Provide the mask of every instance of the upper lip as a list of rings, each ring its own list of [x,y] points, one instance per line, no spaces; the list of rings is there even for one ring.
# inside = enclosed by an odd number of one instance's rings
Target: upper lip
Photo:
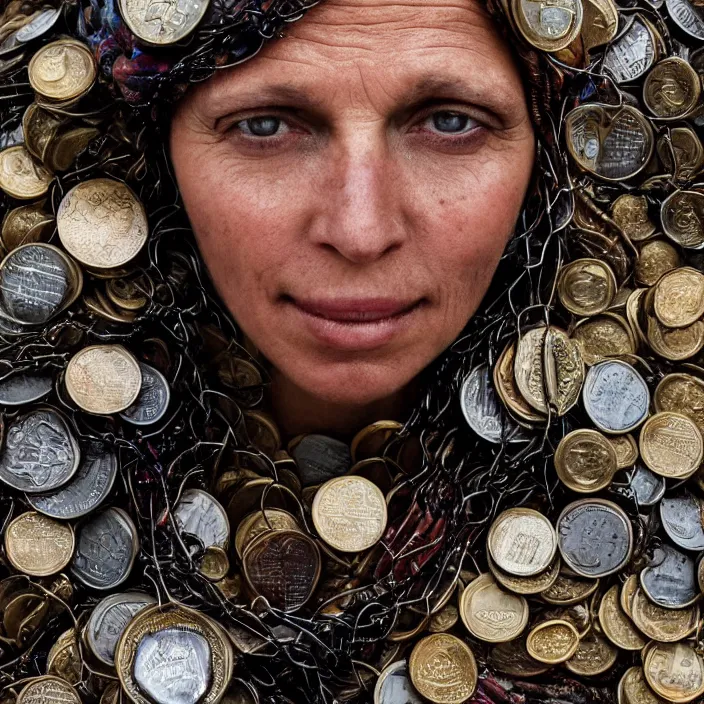
[[[371,322],[395,316],[408,311],[417,305],[421,299],[404,299],[376,297],[372,298],[346,298],[324,299],[291,299],[300,309],[312,315],[332,320],[348,322]]]

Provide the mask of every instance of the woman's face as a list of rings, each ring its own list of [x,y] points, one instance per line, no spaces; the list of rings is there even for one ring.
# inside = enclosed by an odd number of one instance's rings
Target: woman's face
[[[268,44],[254,60],[224,71],[190,91],[177,108],[171,129],[171,155],[183,199],[213,282],[240,326],[287,382],[326,402],[363,406],[395,394],[452,343],[478,307],[516,222],[532,170],[535,143],[519,74],[506,47],[477,0],[454,3],[443,0],[327,0],[287,29],[287,38]]]

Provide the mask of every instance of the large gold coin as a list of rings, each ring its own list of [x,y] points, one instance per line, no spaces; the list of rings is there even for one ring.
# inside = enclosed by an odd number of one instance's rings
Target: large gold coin
[[[17,698],[16,704],[81,704],[81,700],[73,686],[63,679],[52,676],[42,676],[28,681]]]
[[[691,267],[681,267],[670,271],[663,275],[654,288],[653,310],[659,321],[668,328],[683,328],[691,325],[704,315],[704,274]]]
[[[578,647],[574,655],[565,662],[565,668],[574,674],[584,677],[594,677],[607,671],[615,664],[619,654],[617,649],[604,637],[592,630],[580,639]]]
[[[477,665],[472,651],[467,644],[455,636],[443,632],[425,637],[415,645],[409,659],[409,672],[412,683],[421,695],[434,704],[461,704],[469,699],[475,691],[478,675]]]
[[[318,489],[312,505],[312,518],[317,532],[326,543],[335,549],[344,552],[360,552],[374,546],[383,535],[387,520],[386,502],[383,494],[375,484],[360,476],[344,476],[329,480]]]
[[[636,354],[637,346],[635,337],[630,325],[621,315],[609,311],[601,315],[579,321],[572,334],[572,339],[578,343],[585,364],[591,366],[609,357],[631,355]]]
[[[646,197],[627,193],[617,197],[612,206],[612,218],[626,236],[634,242],[639,242],[645,240],[654,234],[656,230],[656,226],[649,217],[648,210],[648,203]]]
[[[646,286],[652,286],[667,272],[680,266],[680,256],[676,249],[669,243],[659,239],[645,242],[640,249],[638,259],[635,266],[635,275],[638,282]]]
[[[65,101],[77,98],[89,90],[98,74],[91,50],[81,42],[68,39],[62,39],[41,47],[31,59],[28,69],[30,83],[35,91],[45,97],[55,101]]]
[[[638,458],[638,446],[633,436],[629,434],[615,436],[609,436],[607,439],[615,450],[617,458],[617,469],[625,469],[634,465]]]
[[[704,457],[704,440],[698,426],[688,417],[679,413],[664,411],[650,417],[642,427],[639,440],[640,454],[648,468],[660,476],[676,479],[686,479],[696,472]]]
[[[704,694],[704,660],[692,647],[684,643],[654,643],[645,656],[643,668],[646,680],[655,693],[671,702],[678,704],[684,704],[692,701]]]
[[[60,240],[68,252],[83,264],[99,270],[117,268],[132,260],[138,253],[146,241],[148,233],[147,218],[142,204],[134,192],[124,183],[109,178],[99,178],[81,182],[67,193],[62,200],[57,213],[57,227]]]
[[[620,602],[620,590],[618,585],[614,585],[606,592],[599,606],[598,616],[601,627],[607,638],[618,647],[627,650],[639,651],[646,645],[646,641],[622,608]]]
[[[498,586],[490,574],[484,573],[474,580],[462,591],[459,604],[460,616],[467,630],[477,638],[486,642],[495,643],[510,641],[520,635],[527,623],[529,614],[528,603],[524,597],[505,591]]]
[[[563,306],[572,313],[579,316],[591,316],[606,311],[616,293],[617,286],[615,277],[610,267],[601,260],[584,258],[575,260],[566,266],[562,268],[558,281],[558,295]]]
[[[637,628],[647,637],[660,642],[675,642],[687,637],[696,629],[699,618],[699,609],[697,604],[683,609],[674,609],[662,607],[650,601],[642,588],[638,587],[634,592],[631,602],[631,609],[632,619]]]
[[[526,646],[529,653],[534,659],[547,664],[554,665],[567,661],[576,653],[580,640],[579,634],[575,626],[564,620],[555,619],[541,623],[532,629],[526,638]]]
[[[593,48],[610,42],[616,35],[618,28],[618,13],[617,8],[613,0],[584,0],[583,7],[584,16],[580,36],[586,52]]]
[[[618,685],[618,704],[666,704],[666,702],[654,693],[647,683],[642,667],[635,666],[630,668],[625,672]]]
[[[53,177],[51,173],[40,164],[36,162],[24,146],[20,145],[7,148],[0,152],[0,189],[15,199],[27,200],[37,198],[46,194]]]
[[[665,375],[657,386],[654,395],[654,404],[656,412],[667,411],[679,412],[687,416],[696,423],[700,430],[704,435],[704,381],[689,374],[679,373]]]
[[[668,237],[685,248],[699,249],[704,248],[704,192],[690,190],[677,190],[661,202],[661,218],[663,230]]]
[[[538,49],[548,52],[554,52],[568,47],[578,36],[582,27],[584,12],[582,0],[563,0],[560,4],[556,4],[549,7],[535,0],[511,0],[511,14],[519,31],[528,42]]]
[[[701,94],[701,78],[688,62],[676,56],[672,56],[662,60],[653,67],[648,74],[643,85],[643,100],[647,107],[656,117],[664,119],[679,119],[683,118],[693,111],[697,105]]]
[[[685,126],[671,128],[657,139],[656,148],[661,161],[667,170],[674,175],[675,179],[685,181],[689,180],[699,172],[704,162],[704,146],[696,133],[691,127]]]
[[[116,413],[124,410],[135,402],[141,390],[142,378],[140,367],[137,361],[130,352],[120,345],[94,345],[82,349],[71,358],[65,370],[65,383],[67,392],[76,405],[89,413],[102,414]]]
[[[608,486],[618,468],[618,459],[615,450],[607,438],[598,431],[590,429],[577,429],[564,436],[557,447],[554,458],[555,469],[560,480],[569,488],[578,493],[592,493],[600,490]]]
[[[511,413],[520,419],[532,423],[539,423],[545,420],[544,416],[536,412],[521,395],[515,382],[514,369],[516,346],[515,342],[511,342],[505,347],[494,368],[493,377],[495,387],[501,400]]]
[[[33,511],[29,511],[20,515],[9,524],[5,532],[5,550],[8,559],[15,569],[28,575],[38,577],[45,577],[61,571],[70,561],[74,551],[75,541],[73,530],[69,524],[63,523]]]
[[[672,328],[665,327],[652,315],[647,315],[647,341],[653,351],[660,356],[671,361],[680,361],[691,358],[704,348],[704,322],[698,320],[688,327]]]

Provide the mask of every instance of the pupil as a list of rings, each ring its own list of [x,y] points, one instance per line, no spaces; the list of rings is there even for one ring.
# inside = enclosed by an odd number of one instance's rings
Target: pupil
[[[262,117],[260,118],[253,118],[248,121],[250,131],[257,136],[273,136],[278,130],[280,120],[275,117]]]
[[[468,120],[467,116],[459,113],[445,111],[434,113],[433,117],[434,127],[440,131],[451,132],[456,132],[461,131],[466,127]]]

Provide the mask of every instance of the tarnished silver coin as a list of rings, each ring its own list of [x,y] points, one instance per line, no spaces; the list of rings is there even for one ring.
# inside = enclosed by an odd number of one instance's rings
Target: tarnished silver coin
[[[17,41],[24,43],[31,41],[40,37],[51,29],[57,21],[61,12],[61,7],[53,9],[47,9],[41,12],[29,22],[22,27],[14,34]]]
[[[412,683],[409,674],[406,660],[397,660],[386,667],[381,673],[376,683],[373,700],[374,704],[423,704],[425,700],[418,693]]]
[[[53,387],[53,377],[43,374],[31,374],[26,372],[13,375],[1,381],[0,382],[0,405],[11,406],[23,405],[37,401],[48,395],[51,391]]]
[[[55,491],[47,494],[26,495],[27,501],[34,509],[51,517],[62,520],[70,520],[85,516],[102,504],[111,491],[118,469],[117,457],[112,453],[105,451],[99,443],[91,443],[85,451],[77,472],[69,482]]]
[[[80,458],[79,448],[69,429],[66,420],[56,411],[49,408],[39,408],[24,415],[17,417],[9,426],[4,448],[0,457],[0,480],[13,488],[32,494],[52,491],[67,483],[77,471]]]
[[[618,571],[627,564],[632,554],[633,537],[631,523],[624,511],[614,503],[600,499],[584,499],[570,504],[564,508],[557,521],[558,546],[565,564],[576,573],[584,577],[600,578]]]
[[[585,411],[596,426],[604,432],[617,434],[630,432],[647,418],[650,400],[649,389],[644,379],[632,366],[619,360],[606,360],[591,367],[586,376],[583,391],[583,400]]]
[[[119,508],[111,507],[85,520],[78,528],[77,545],[71,565],[71,572],[75,578],[92,588],[101,590],[114,588],[126,580],[130,572],[139,547],[137,530],[129,516]]]
[[[460,389],[460,403],[464,417],[471,429],[482,438],[490,442],[499,444],[504,441],[513,442],[525,440],[525,435],[519,425],[508,416],[494,389],[491,374],[487,365],[483,364],[476,367],[465,379]]]
[[[622,31],[608,46],[605,51],[602,64],[604,71],[609,73],[617,83],[622,83],[636,80],[644,75],[654,63],[656,52],[655,40],[651,31],[647,24],[643,22],[639,15],[632,16]]]
[[[298,466],[301,480],[303,486],[314,486],[347,473],[351,467],[351,459],[349,445],[338,440],[327,436],[315,434],[310,434],[303,437],[290,451]]]
[[[650,600],[662,607],[675,609],[684,608],[693,604],[699,593],[696,576],[695,563],[691,557],[680,552],[668,545],[664,544],[660,547],[655,549],[652,561],[640,574],[641,585]]]
[[[695,8],[689,0],[666,0],[666,5],[669,15],[678,27],[691,36],[700,40],[704,40],[704,13],[699,8]]]
[[[677,496],[664,498],[659,505],[661,521],[665,530],[674,543],[683,549],[697,551],[704,550],[704,528],[702,524],[703,508],[701,500],[689,492]]]
[[[181,40],[193,31],[203,17],[209,4],[208,0],[182,0],[172,3],[163,3],[152,0],[119,0],[122,17],[129,28],[139,39],[150,44],[163,45],[172,44]]]
[[[142,376],[141,388],[135,403],[120,414],[123,419],[135,425],[147,425],[159,421],[167,411],[170,399],[170,387],[165,377],[156,369],[142,362],[138,362]]]
[[[147,606],[158,602],[155,598],[143,592],[127,592],[110,595],[106,597],[95,606],[86,625],[85,632],[85,638],[94,655],[102,662],[110,666],[114,666],[114,659],[117,643],[127,625],[134,615]]]
[[[229,541],[230,532],[228,518],[225,510],[222,506],[212,495],[200,489],[187,489],[183,493],[174,510],[174,518],[180,530],[198,537],[205,547],[216,546],[226,548]]]
[[[618,493],[630,496],[632,492],[639,506],[646,507],[653,506],[659,502],[664,495],[666,488],[666,482],[664,477],[658,476],[642,464],[639,463],[632,472],[629,472],[630,478],[626,487],[621,491],[617,489]]]

